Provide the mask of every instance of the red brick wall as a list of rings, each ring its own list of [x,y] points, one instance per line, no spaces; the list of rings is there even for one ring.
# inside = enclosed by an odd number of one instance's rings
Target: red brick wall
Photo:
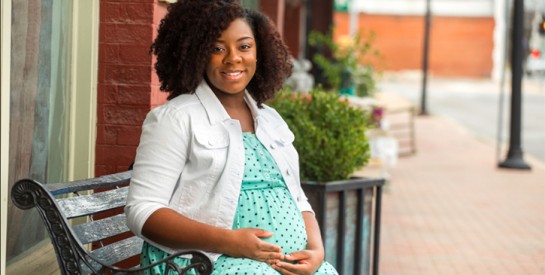
[[[287,5],[285,9],[283,32],[283,38],[289,50],[291,55],[295,58],[299,58],[300,37],[301,33],[300,29],[301,11],[302,6],[300,4],[295,6],[293,5]]]
[[[160,3],[155,0],[100,0],[99,56],[97,130],[95,172],[97,176],[126,170],[134,159],[136,148],[138,144],[143,120],[150,109],[166,101],[166,94],[159,92],[158,80],[153,71],[152,58],[148,53],[159,21],[166,12],[166,4]]]
[[[429,67],[430,73],[435,75],[450,76],[489,77],[492,69],[493,32],[494,24],[493,18],[477,18],[445,17],[433,16],[430,37]],[[374,45],[382,54],[384,58],[378,66],[385,70],[420,70],[422,66],[422,57],[424,26],[424,18],[420,16],[397,16],[361,14],[359,18],[359,28],[376,32],[376,40]],[[336,37],[348,33],[349,25],[349,17],[347,13],[335,13],[334,18]]]
[[[268,0],[264,1],[259,1],[259,10],[265,14],[273,21],[277,28],[280,34],[283,35],[284,26],[285,12],[285,0]]]
[[[300,26],[300,16],[302,4],[301,3],[295,4],[291,4],[284,0],[269,0],[265,1],[260,1],[260,5],[259,10],[269,17],[274,23],[287,46],[291,55],[298,59],[299,55],[299,49],[300,43],[299,39],[300,31],[299,24]]]

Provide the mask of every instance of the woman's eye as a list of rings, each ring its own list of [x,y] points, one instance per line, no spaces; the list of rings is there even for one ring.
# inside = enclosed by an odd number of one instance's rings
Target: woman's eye
[[[213,53],[220,53],[224,51],[224,49],[220,47],[214,47],[213,51],[215,52]]]
[[[240,47],[240,48],[244,50],[252,48],[251,47],[251,45],[245,44]]]

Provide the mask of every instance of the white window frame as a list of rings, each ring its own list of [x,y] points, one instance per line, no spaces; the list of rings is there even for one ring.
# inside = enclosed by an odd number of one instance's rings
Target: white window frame
[[[69,137],[68,180],[80,179],[94,177],[95,163],[97,95],[98,69],[98,60],[99,36],[98,32],[99,26],[99,0],[78,0],[73,2],[72,50],[71,79],[70,94]]]

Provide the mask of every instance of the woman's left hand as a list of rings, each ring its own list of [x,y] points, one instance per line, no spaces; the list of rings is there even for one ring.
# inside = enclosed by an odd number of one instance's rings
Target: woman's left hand
[[[307,245],[306,250],[297,251],[285,256],[284,258],[287,262],[278,260],[271,266],[276,270],[285,275],[300,274],[312,274],[320,267],[324,260],[324,250],[318,224],[313,213],[309,212],[303,212],[302,214],[305,224],[307,236]]]
[[[321,265],[323,261],[323,251],[303,250],[301,251],[297,251],[285,256],[285,260],[293,263],[290,263],[282,261],[278,261],[274,264],[272,266],[274,269],[285,275],[300,274],[313,274]]]

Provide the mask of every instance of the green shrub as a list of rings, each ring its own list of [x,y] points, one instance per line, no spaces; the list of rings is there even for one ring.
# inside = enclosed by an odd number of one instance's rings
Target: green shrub
[[[356,95],[361,96],[372,96],[376,89],[375,77],[376,73],[371,62],[372,59],[381,60],[382,58],[378,50],[374,49],[373,44],[375,40],[375,32],[370,32],[360,31],[354,37],[347,40],[337,42],[333,40],[332,33],[332,29],[327,35],[313,30],[309,35],[308,40],[309,45],[315,47],[317,52],[313,57],[313,63],[322,70],[326,84],[330,86],[332,90],[339,91],[350,86],[355,85]]]
[[[301,179],[322,182],[347,179],[359,168],[366,164],[369,158],[369,148],[365,132],[369,121],[369,116],[365,111],[351,106],[342,98],[338,94],[328,93],[318,89],[306,94],[283,91],[273,100],[268,103],[279,112],[295,135],[294,145],[299,154]]]

